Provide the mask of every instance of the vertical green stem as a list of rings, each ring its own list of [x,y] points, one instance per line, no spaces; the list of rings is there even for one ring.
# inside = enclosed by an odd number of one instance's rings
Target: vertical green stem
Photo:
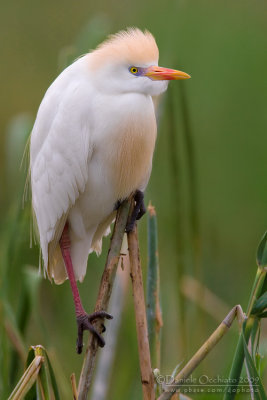
[[[155,210],[153,206],[149,204],[148,209],[148,265],[147,288],[147,304],[146,308],[148,327],[148,334],[150,346],[152,367],[160,369],[160,341],[162,322],[160,302],[160,282],[159,269],[158,248],[157,225],[157,219]]]
[[[190,212],[191,230],[193,250],[194,262],[194,270],[196,279],[200,279],[200,253],[201,249],[200,242],[200,228],[199,224],[198,201],[197,181],[196,166],[196,160],[192,129],[191,126],[188,106],[188,102],[186,96],[185,88],[183,84],[180,84],[179,90],[181,101],[181,105],[182,117],[184,129],[183,128],[185,143],[185,148],[187,156],[188,178],[189,190]]]
[[[183,192],[181,182],[182,182],[181,175],[181,161],[177,152],[177,129],[175,117],[175,111],[171,89],[168,98],[168,106],[169,116],[168,120],[169,128],[169,143],[170,165],[170,174],[172,179],[173,197],[175,203],[174,210],[174,216],[176,223],[175,235],[176,239],[176,244],[178,256],[177,269],[177,276],[179,285],[184,274],[184,263],[185,241],[183,225],[184,220],[183,213],[181,193]],[[178,306],[180,338],[180,349],[182,353],[181,355],[184,356],[186,351],[186,335],[185,312],[185,305],[184,298],[180,290],[177,291],[178,301]]]
[[[246,313],[248,317],[250,316],[251,312],[256,300],[258,297],[260,293],[262,286],[266,273],[262,268],[258,267],[256,275],[252,289]]]

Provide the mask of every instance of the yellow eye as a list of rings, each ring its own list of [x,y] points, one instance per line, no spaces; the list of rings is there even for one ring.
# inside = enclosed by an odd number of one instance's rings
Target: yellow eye
[[[133,74],[137,74],[138,72],[138,68],[133,66],[133,67],[130,68],[130,72]]]

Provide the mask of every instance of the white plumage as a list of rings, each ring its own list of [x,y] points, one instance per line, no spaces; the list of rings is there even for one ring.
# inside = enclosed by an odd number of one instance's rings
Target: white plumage
[[[156,136],[156,126],[155,113],[152,96],[157,96],[167,88],[167,81],[161,79],[180,79],[172,78],[152,77],[150,66],[158,66],[158,50],[153,37],[149,32],[144,33],[137,29],[132,29],[113,36],[93,52],[83,56],[63,71],[48,89],[40,106],[31,136],[30,161],[33,210],[36,217],[45,269],[49,278],[54,278],[56,283],[62,283],[67,277],[59,243],[66,221],[68,221],[71,244],[71,255],[76,279],[82,281],[86,272],[88,254],[92,251],[101,252],[102,238],[109,230],[110,225],[115,216],[115,204],[137,190],[144,191],[149,179]],[[132,66],[138,66],[144,73],[136,76],[128,70]]]

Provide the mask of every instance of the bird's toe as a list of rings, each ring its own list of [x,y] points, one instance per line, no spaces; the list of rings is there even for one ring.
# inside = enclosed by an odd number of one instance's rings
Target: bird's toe
[[[127,224],[125,229],[126,233],[129,233],[133,231],[135,226],[135,221],[131,221],[128,223]]]
[[[113,316],[110,314],[104,311],[98,311],[88,315],[88,320],[91,322],[95,321],[95,320],[100,318],[101,319],[105,319],[103,318],[109,319],[113,319]]]

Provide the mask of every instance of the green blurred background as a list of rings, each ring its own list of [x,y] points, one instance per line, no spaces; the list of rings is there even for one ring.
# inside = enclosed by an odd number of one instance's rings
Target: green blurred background
[[[25,299],[27,283],[33,288],[34,273],[25,271],[26,264],[38,268],[38,246],[30,247],[30,210],[29,201],[22,211],[22,198],[26,169],[20,167],[24,146],[42,98],[47,88],[65,66],[79,55],[96,46],[108,34],[130,26],[146,28],[154,34],[160,50],[160,65],[184,70],[192,76],[190,81],[172,83],[160,109],[159,133],[152,175],[146,196],[156,207],[158,216],[162,306],[164,325],[162,337],[162,373],[170,373],[175,365],[192,355],[217,325],[221,316],[219,312],[217,320],[181,295],[181,274],[193,276],[214,293],[225,303],[226,310],[239,303],[245,308],[256,271],[255,260],[256,247],[267,226],[266,150],[267,146],[267,5],[266,1],[227,1],[181,0],[165,2],[156,1],[84,1],[18,1],[1,2],[0,24],[1,85],[0,130],[0,155],[1,275],[0,279],[1,301],[1,321],[20,315],[25,346],[41,343],[47,348],[55,368],[63,399],[71,399],[69,376],[74,371],[78,377],[83,359],[75,353],[76,328],[71,293],[67,282],[61,286],[52,285],[45,279],[39,283],[37,295],[33,293],[31,313]],[[140,399],[141,395],[134,315],[131,294],[128,290],[122,319],[109,399]],[[194,375],[227,376],[238,336],[236,328],[232,330],[201,365]],[[90,256],[88,272],[84,282],[80,287],[84,305],[89,312],[93,308],[109,242],[107,238],[101,258]],[[6,329],[1,328],[1,390],[4,397],[10,392],[10,368],[14,370],[14,383],[23,369],[22,363],[12,353],[12,346],[6,336]],[[139,225],[143,269],[145,280],[147,259],[146,220],[145,216]],[[187,113],[194,151],[187,153],[184,107]],[[190,170],[195,170],[193,183]],[[211,400],[221,395],[208,395]],[[194,246],[192,237],[200,246]],[[180,338],[186,336],[186,344]],[[192,187],[194,196],[192,205]]]

